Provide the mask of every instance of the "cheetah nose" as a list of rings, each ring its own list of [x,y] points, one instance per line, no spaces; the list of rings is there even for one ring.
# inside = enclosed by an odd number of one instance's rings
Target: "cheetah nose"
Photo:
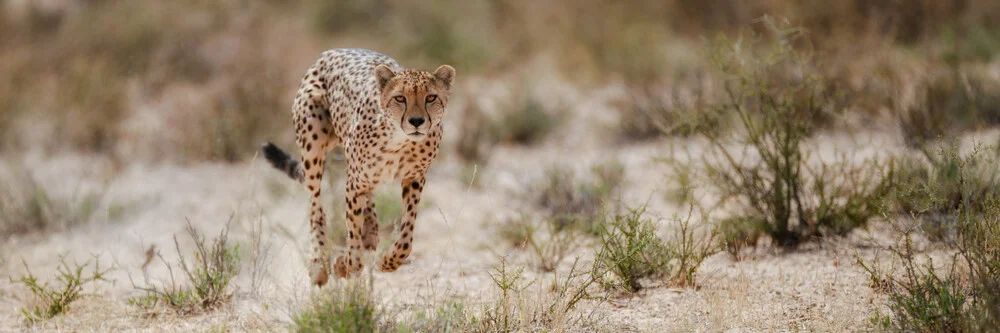
[[[415,127],[419,127],[421,125],[425,122],[425,119],[424,118],[412,117],[408,119],[408,122]]]

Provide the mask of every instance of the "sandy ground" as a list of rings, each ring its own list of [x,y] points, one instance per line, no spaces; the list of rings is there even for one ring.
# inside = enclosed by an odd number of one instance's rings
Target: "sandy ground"
[[[33,168],[41,185],[65,196],[88,191],[102,192],[99,209],[90,220],[63,231],[19,236],[0,246],[0,331],[285,331],[312,291],[307,275],[307,192],[259,159],[235,164],[163,165],[131,164],[115,172],[98,157],[67,154],[52,158],[25,156],[22,161]],[[633,205],[648,202],[650,213],[666,217],[685,211],[665,200],[670,169],[655,161],[673,146],[697,152],[705,143],[672,139],[624,146],[600,139],[604,135],[572,136],[568,133],[597,133],[600,129],[588,128],[586,116],[580,116],[557,131],[551,139],[536,147],[496,147],[486,166],[478,166],[473,187],[459,176],[465,166],[448,153],[435,162],[424,196],[427,203],[418,217],[412,261],[394,273],[373,273],[373,283],[382,303],[408,310],[459,300],[472,310],[488,304],[495,293],[488,272],[506,255],[514,265],[526,266],[525,279],[550,282],[555,276],[530,269],[530,257],[495,236],[499,221],[517,214],[539,212],[531,203],[545,167],[558,164],[583,171],[595,163],[618,159],[625,167],[626,179],[617,197],[624,203]],[[855,263],[855,255],[872,256],[872,251],[860,246],[869,233],[861,230],[857,235],[787,254],[762,249],[745,261],[735,261],[722,252],[708,259],[701,267],[697,288],[681,289],[649,283],[650,287],[633,296],[583,302],[578,310],[585,318],[564,329],[571,331],[645,332],[692,331],[864,331],[873,311],[882,301],[868,286],[868,278]],[[165,281],[170,278],[165,266],[154,261],[143,274],[144,251],[154,245],[169,262],[178,258],[172,240],[176,234],[187,252],[191,242],[182,235],[186,219],[209,236],[217,234],[232,216],[230,239],[248,250],[258,222],[270,249],[262,286],[252,289],[250,263],[245,258],[233,303],[216,311],[181,318],[168,311],[149,314],[129,305],[127,298],[140,295],[128,281]],[[61,255],[82,262],[98,254],[103,265],[118,267],[108,276],[112,283],[97,284],[67,313],[38,326],[24,326],[18,311],[28,296],[26,288],[7,281],[26,272],[20,261],[28,262],[33,273],[44,278],[53,276]],[[899,146],[890,136],[869,135],[869,141],[857,142],[834,135],[818,139],[830,151],[847,148],[862,155]],[[343,190],[343,180],[336,180],[323,193],[333,205],[332,193]],[[597,106],[578,113],[600,119],[607,109]],[[583,247],[575,252],[584,263],[593,257],[593,247]],[[600,93],[582,97],[582,104],[607,97]],[[558,270],[565,273],[571,260],[566,260]],[[344,209],[327,207],[328,216]],[[122,213],[106,214],[111,206]]]

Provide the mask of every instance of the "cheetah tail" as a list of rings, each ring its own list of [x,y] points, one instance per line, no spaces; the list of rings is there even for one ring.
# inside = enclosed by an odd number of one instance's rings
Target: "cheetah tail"
[[[302,183],[304,179],[304,172],[301,165],[301,162],[296,159],[294,159],[286,152],[269,142],[268,142],[263,145],[261,149],[265,157],[273,167],[285,173],[290,177]]]

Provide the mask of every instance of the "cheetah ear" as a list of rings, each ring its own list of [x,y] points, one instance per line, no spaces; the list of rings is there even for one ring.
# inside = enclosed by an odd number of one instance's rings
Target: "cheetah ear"
[[[452,66],[446,65],[441,65],[435,70],[434,75],[437,79],[441,81],[446,87],[450,89],[453,80],[455,76],[455,70]]]
[[[377,81],[379,90],[380,91],[384,90],[390,80],[395,77],[396,74],[386,65],[382,64],[377,66],[374,71],[375,77]]]

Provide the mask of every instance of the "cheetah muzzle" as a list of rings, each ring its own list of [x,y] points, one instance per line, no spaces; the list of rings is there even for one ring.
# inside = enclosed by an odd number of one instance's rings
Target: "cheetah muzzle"
[[[338,277],[347,277],[362,269],[361,251],[375,251],[379,241],[379,225],[372,193],[379,184],[401,181],[403,206],[405,210],[398,226],[399,238],[381,259],[380,270],[387,272],[396,271],[413,250],[413,235],[418,206],[426,183],[426,172],[437,154],[442,135],[442,123],[456,69],[444,64],[432,72],[402,68],[395,60],[370,50],[354,49],[335,49],[324,52],[308,70],[302,80],[294,100],[292,116],[301,157],[297,160],[273,144],[267,142],[262,148],[262,153],[273,166],[304,185],[310,194],[310,225],[313,254],[310,265],[310,275],[315,285],[323,286],[329,278],[331,261],[326,246],[326,219],[321,202],[321,184],[326,153],[337,147],[343,147],[347,164],[346,196],[347,254],[336,257],[331,271]]]

